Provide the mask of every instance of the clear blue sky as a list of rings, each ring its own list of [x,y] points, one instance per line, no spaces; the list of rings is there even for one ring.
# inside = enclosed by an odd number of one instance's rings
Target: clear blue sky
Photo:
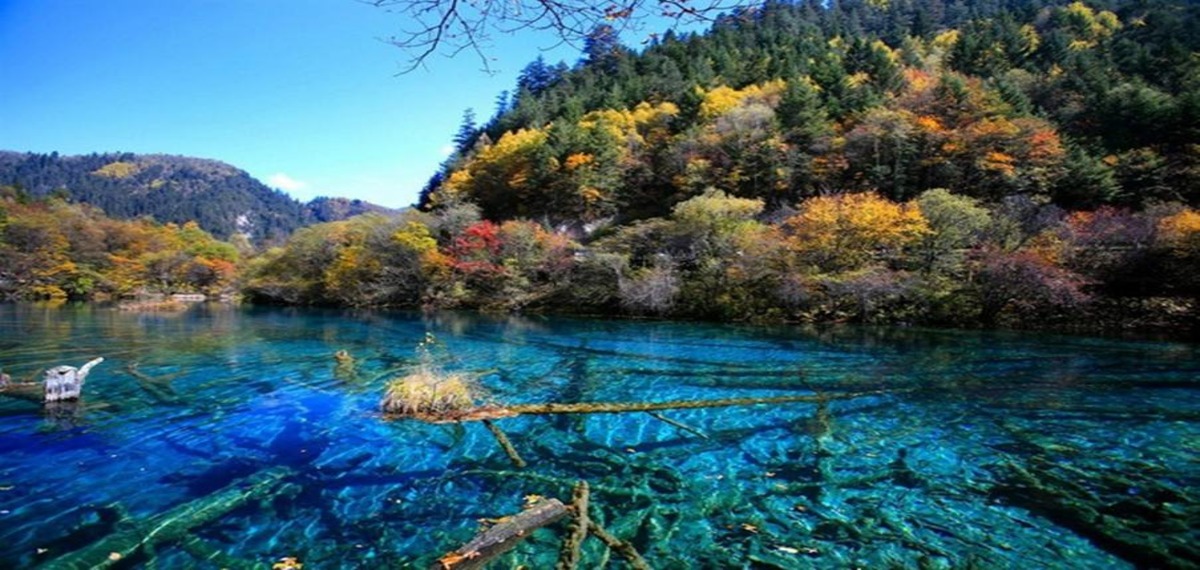
[[[478,58],[432,56],[425,69],[398,76],[408,55],[382,41],[398,32],[397,16],[352,0],[0,0],[0,149],[65,154],[118,151],[188,155],[223,160],[304,201],[318,195],[347,196],[394,207],[409,205],[443,158],[466,107],[474,108],[481,121],[491,116],[497,94],[513,87],[519,70],[542,53],[548,62],[575,62],[579,52],[565,45],[546,53],[540,49],[555,45],[553,38],[531,34],[495,38],[493,74],[483,73]]]

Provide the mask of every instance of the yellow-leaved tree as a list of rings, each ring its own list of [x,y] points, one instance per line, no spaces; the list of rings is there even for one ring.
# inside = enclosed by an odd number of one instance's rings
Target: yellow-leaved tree
[[[434,203],[452,203],[456,200],[465,199],[477,203],[488,216],[500,218],[537,214],[527,209],[536,207],[545,199],[540,194],[543,188],[542,176],[558,167],[548,153],[547,144],[548,135],[545,129],[530,128],[505,133],[498,141],[481,149],[463,168],[450,174],[441,188],[432,197]]]
[[[724,85],[708,90],[700,90],[699,94],[703,97],[699,110],[700,117],[705,120],[712,120],[746,103],[761,103],[773,108],[777,107],[788,86],[782,78],[760,84],[748,86],[742,89],[734,89]]]
[[[791,247],[802,259],[824,271],[841,271],[857,269],[871,262],[886,259],[905,247],[913,244],[930,232],[929,226],[917,205],[894,203],[874,193],[856,193],[809,198],[799,206],[799,212],[787,220],[783,226],[790,232]]]
[[[1159,223],[1160,240],[1170,246],[1180,249],[1190,249],[1200,251],[1200,212],[1189,208],[1162,219]]]

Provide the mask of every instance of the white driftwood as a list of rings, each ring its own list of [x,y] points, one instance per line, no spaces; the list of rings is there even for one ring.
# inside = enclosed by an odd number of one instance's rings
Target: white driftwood
[[[62,365],[47,370],[44,376],[44,402],[54,402],[79,399],[87,376],[92,368],[105,360],[101,357],[91,360],[80,368]]]

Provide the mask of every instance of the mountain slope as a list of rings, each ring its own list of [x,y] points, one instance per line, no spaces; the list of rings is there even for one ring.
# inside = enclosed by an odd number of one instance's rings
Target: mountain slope
[[[387,215],[395,214],[399,211],[356,199],[336,197],[322,197],[315,198],[304,205],[306,212],[312,223],[320,223],[344,220],[356,216],[369,213],[377,213]]]
[[[268,187],[242,170],[220,161],[180,156],[112,153],[71,156],[8,152],[0,152],[0,185],[16,185],[38,198],[62,191],[72,200],[97,206],[113,217],[126,219],[149,216],[161,222],[183,223],[194,220],[209,233],[222,237],[238,232],[248,233],[254,241],[278,241],[303,226],[320,221],[327,221],[368,211],[389,211],[376,205],[342,199],[319,198],[306,205],[282,192]]]

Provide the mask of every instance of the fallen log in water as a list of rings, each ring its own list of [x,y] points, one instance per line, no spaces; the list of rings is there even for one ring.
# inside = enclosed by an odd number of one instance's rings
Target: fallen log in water
[[[704,439],[710,439],[708,435],[702,431],[698,429],[673,419],[666,417],[660,413],[648,411],[647,414],[654,418],[678,429],[692,434]]]
[[[568,536],[564,541],[555,570],[575,570],[580,562],[582,543],[587,538],[590,521],[590,517],[588,512],[590,499],[589,488],[586,481],[579,481],[574,490],[572,503],[570,510],[573,517],[571,522]]]
[[[1200,568],[1200,550],[1191,534],[1197,512],[1182,492],[1164,493],[1154,504],[1144,500],[1140,508],[1125,504],[1159,485],[1154,480],[1131,474],[1100,474],[1080,479],[1078,472],[1063,476],[1055,473],[1058,466],[1035,457],[1023,466],[1011,461],[998,464],[997,471],[1001,480],[993,490],[994,494],[1005,498],[1011,503],[1042,516],[1087,538],[1106,551],[1139,567],[1168,568]],[[1115,492],[1104,488],[1111,486]]]
[[[179,401],[180,397],[171,384],[172,380],[182,373],[178,373],[159,377],[153,377],[140,371],[138,362],[131,362],[125,366],[126,373],[133,377],[144,391],[160,403],[175,403]]]
[[[144,551],[150,551],[160,544],[178,543],[189,539],[193,529],[218,519],[233,510],[257,498],[265,495],[290,473],[288,469],[277,468],[264,471],[252,478],[249,485],[234,484],[220,492],[182,505],[140,524],[134,523],[122,526],[120,530],[81,549],[67,554],[46,564],[43,568],[50,570],[102,569],[111,567]]]
[[[385,398],[382,407],[385,420],[412,419],[435,423],[492,420],[527,415],[651,412],[670,410],[799,403],[819,403],[836,400],[845,400],[873,396],[910,392],[911,388],[898,390],[877,390],[831,394],[797,395],[766,397],[752,397],[717,399],[681,400],[658,402],[597,402],[518,404],[507,405],[489,404],[474,406],[461,406],[436,411],[423,407],[415,411],[408,407],[393,406],[391,398]]]
[[[531,414],[615,413],[636,412],[649,412],[666,410],[745,406],[793,403],[817,403],[833,400],[851,399],[869,396],[896,393],[896,391],[877,390],[839,394],[805,395],[733,398],[705,400],[682,400],[658,402],[602,402],[566,403],[522,404],[502,406],[501,409],[513,415]]]
[[[481,421],[492,434],[513,463],[518,468],[523,468],[528,465],[520,456],[505,433],[491,421],[486,419]]]
[[[2,396],[34,402],[42,402],[44,397],[44,388],[41,383],[29,382],[18,382],[0,386],[0,396]]]
[[[555,570],[573,570],[581,564],[582,544],[589,535],[597,537],[612,551],[624,557],[632,568],[639,570],[649,570],[649,566],[634,547],[610,534],[590,517],[590,487],[586,481],[580,481],[574,486],[573,500],[570,506],[566,506],[557,499],[542,499],[518,514],[500,519],[495,525],[478,534],[465,545],[441,557],[431,566],[429,570],[460,570],[481,568],[501,554],[509,550],[535,530],[551,524],[568,515],[573,519],[561,549]]]
[[[619,539],[612,535],[599,525],[593,521],[589,521],[588,531],[599,539],[613,551],[625,558],[629,565],[636,570],[650,570],[650,567],[631,544],[625,541]]]
[[[567,515],[569,509],[558,499],[547,499],[538,502],[520,513],[504,519],[477,535],[465,545],[441,557],[431,566],[431,570],[465,570],[482,568],[491,560],[509,550],[526,538],[533,531],[553,523]]]

